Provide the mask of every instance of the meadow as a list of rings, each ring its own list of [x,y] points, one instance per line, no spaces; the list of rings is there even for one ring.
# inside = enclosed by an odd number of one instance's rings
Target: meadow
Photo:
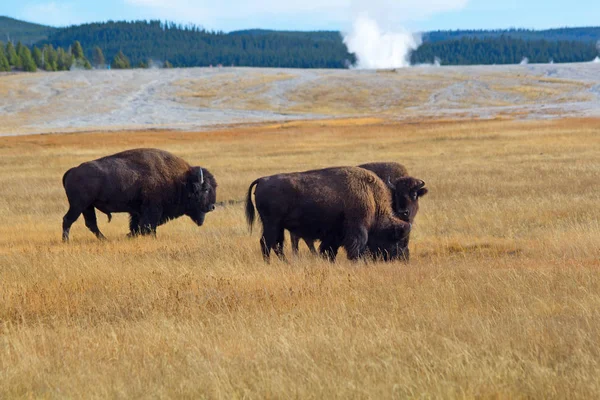
[[[210,132],[142,131],[0,137],[0,398],[557,398],[600,398],[600,119],[450,121],[436,120],[392,122],[366,118],[243,126]],[[411,262],[386,263],[349,262],[342,253],[335,265],[311,256],[303,246],[300,256],[265,264],[259,252],[259,228],[250,234],[244,220],[242,202],[249,184],[258,176],[336,165],[354,165],[370,161],[399,161],[426,183],[430,193],[420,200],[420,209],[411,237]],[[186,216],[158,228],[158,238],[127,239],[127,217],[117,214],[109,225],[103,213],[98,215],[100,228],[109,241],[98,242],[79,219],[72,227],[70,244],[61,243],[61,223],[68,206],[60,178],[67,169],[88,160],[135,147],[159,147],[209,169],[217,177],[219,206],[199,229]]]

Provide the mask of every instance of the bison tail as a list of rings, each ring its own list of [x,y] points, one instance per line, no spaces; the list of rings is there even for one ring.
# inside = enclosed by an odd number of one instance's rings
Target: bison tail
[[[258,180],[253,181],[249,187],[246,199],[246,208],[245,215],[246,213],[246,218],[250,231],[252,233],[252,229],[255,218],[255,210],[254,205],[252,201],[252,188],[257,185],[260,179],[256,179]]]

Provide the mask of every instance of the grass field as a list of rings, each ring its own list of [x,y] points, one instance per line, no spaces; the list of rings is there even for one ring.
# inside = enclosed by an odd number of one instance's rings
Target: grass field
[[[0,398],[426,398],[600,398],[600,120],[509,121],[390,123],[366,119],[242,127],[214,133],[140,132],[26,136],[0,139]],[[348,262],[342,255],[334,266],[311,256],[304,247],[300,257],[264,265],[259,250],[259,233],[248,234],[241,201],[251,180],[267,174],[382,160],[400,161],[431,190],[422,200],[411,239],[411,263],[369,264]],[[134,147],[160,147],[212,171],[219,182],[218,200],[225,204],[209,216],[201,229],[184,217],[159,228],[157,238],[126,239],[127,218],[118,214],[109,225],[100,213],[100,228],[110,240],[99,243],[80,220],[73,225],[70,244],[61,244],[61,220],[68,207],[60,180],[65,170],[84,161]]]

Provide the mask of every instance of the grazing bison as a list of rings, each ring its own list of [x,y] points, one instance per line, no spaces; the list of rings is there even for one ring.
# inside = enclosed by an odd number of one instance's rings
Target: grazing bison
[[[392,192],[393,200],[392,208],[398,217],[404,221],[412,223],[418,211],[418,198],[423,196],[429,191],[424,187],[425,183],[423,181],[408,176],[407,169],[401,164],[394,162],[375,162],[358,165],[358,167],[372,171],[381,179],[387,183]],[[297,255],[300,237],[292,233],[290,236],[293,252]],[[302,237],[312,254],[316,254],[316,250],[314,246],[314,240]]]
[[[100,239],[105,239],[97,225],[95,209],[107,214],[110,222],[112,212],[125,212],[130,214],[130,236],[156,234],[156,227],[172,219],[187,215],[199,226],[203,224],[206,213],[214,210],[215,206],[217,184],[212,174],[201,167],[192,167],[186,161],[168,152],[156,149],[133,149],[84,163],[67,171],[63,177],[63,183],[69,202],[69,209],[63,219],[63,240],[68,241],[70,227],[83,212],[86,226]]]
[[[320,253],[334,261],[340,246],[345,248],[349,259],[355,260],[367,253],[389,260],[405,257],[407,241],[411,225],[395,216],[392,207],[392,198],[386,184],[373,173],[359,167],[337,167],[298,173],[280,174],[256,179],[249,187],[246,202],[246,218],[251,229],[255,218],[255,210],[252,201],[252,189],[256,186],[255,194],[256,206],[263,225],[263,234],[260,242],[263,256],[268,262],[272,248],[279,258],[284,258],[283,247],[285,229],[298,236],[312,240],[321,240]]]

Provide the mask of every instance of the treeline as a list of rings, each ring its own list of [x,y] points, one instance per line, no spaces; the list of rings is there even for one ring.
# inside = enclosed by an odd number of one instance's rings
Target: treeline
[[[19,43],[0,44],[0,71],[20,70],[33,71],[40,69],[51,71],[68,70],[74,68],[146,68],[151,66],[166,67],[193,67],[214,65],[264,67],[315,68],[346,68],[356,62],[356,56],[348,52],[339,33],[331,31],[314,32],[255,30],[238,31],[229,33],[210,31],[194,25],[182,25],[157,21],[110,22],[87,24],[54,30],[47,39],[29,47]],[[600,28],[567,28],[545,31],[548,37],[574,37],[578,40],[565,40],[527,39],[521,36],[538,35],[539,31],[516,30],[500,31],[440,31],[427,34],[424,42],[411,56],[412,64],[433,63],[436,59],[443,65],[499,64],[517,64],[525,58],[531,63],[566,62],[583,62],[592,60],[600,54],[595,40],[589,40]]]
[[[55,49],[52,45],[46,45],[41,48],[35,46],[31,49],[19,42],[14,46],[12,42],[8,42],[6,46],[0,41],[0,71],[6,72],[7,71],[17,70],[29,72],[34,72],[40,69],[48,71],[58,71],[69,70],[73,68],[92,69],[91,64],[85,57],[81,46],[79,42],[75,41],[68,49],[59,48]]]
[[[582,41],[561,41],[527,40],[506,36],[482,38],[472,37],[464,37],[460,39],[435,42],[427,42],[421,45],[411,56],[411,64],[431,63],[437,59],[443,65],[508,64],[518,64],[525,58],[532,63],[545,63],[554,62],[558,63],[591,61],[598,55],[599,51],[594,43]]]
[[[194,25],[184,25],[154,21],[116,22],[110,21],[106,23],[95,23],[69,27],[53,32],[46,42],[59,47],[66,47],[75,40],[80,41],[83,47],[87,49],[86,56],[91,57],[91,51],[96,46],[102,48],[106,56],[112,59],[120,50],[128,56],[133,66],[150,60],[169,61],[174,67],[187,67],[215,65],[265,67],[318,68],[344,68],[355,61],[354,55],[348,53],[339,33],[335,32],[312,33],[266,31],[258,30],[234,32],[229,34],[216,31],[209,31]]]
[[[515,29],[481,30],[458,30],[434,31],[423,33],[423,42],[436,42],[454,40],[458,40],[466,37],[483,39],[486,38],[497,38],[506,36],[517,39],[529,40],[562,41],[572,42],[573,41],[591,43],[596,43],[600,38],[600,27],[577,27],[573,28],[559,28],[543,30]]]
[[[0,72],[18,71],[35,72],[39,69],[47,71],[65,71],[73,69],[111,68],[120,69],[124,69],[133,68],[129,59],[122,51],[117,52],[110,63],[108,65],[102,49],[98,47],[94,47],[91,53],[91,63],[86,56],[82,46],[79,41],[75,41],[73,44],[65,49],[61,47],[56,48],[51,44],[47,44],[41,47],[33,46],[31,49],[20,42],[15,46],[11,41],[5,45],[0,41]],[[134,66],[140,68],[147,68],[155,65],[151,59],[146,62],[141,62]],[[156,66],[168,68],[173,67],[168,60]]]

